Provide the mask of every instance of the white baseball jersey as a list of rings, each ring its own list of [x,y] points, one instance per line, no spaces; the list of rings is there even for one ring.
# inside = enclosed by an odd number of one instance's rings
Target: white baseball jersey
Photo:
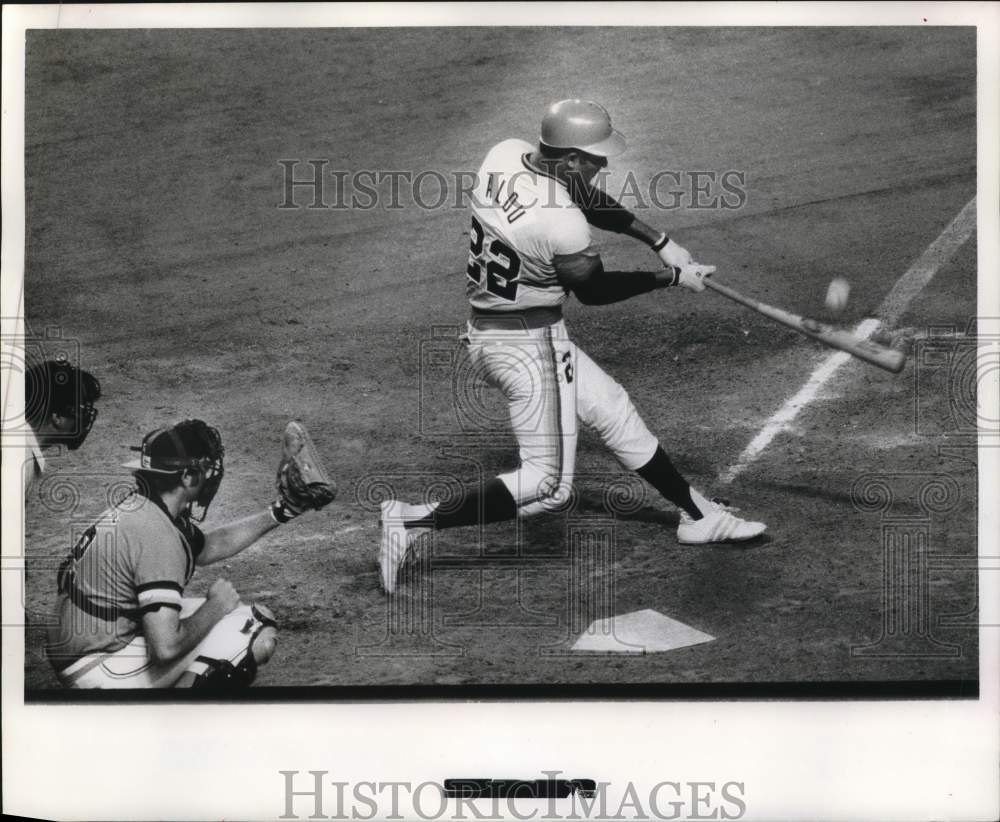
[[[559,306],[567,300],[568,291],[558,282],[553,265],[553,256],[581,252],[591,245],[590,228],[582,211],[573,203],[565,186],[553,177],[530,167],[526,159],[533,149],[529,143],[518,139],[510,139],[497,144],[487,155],[479,170],[472,198],[471,246],[467,274],[467,295],[473,307],[495,311],[512,311],[541,306]]]

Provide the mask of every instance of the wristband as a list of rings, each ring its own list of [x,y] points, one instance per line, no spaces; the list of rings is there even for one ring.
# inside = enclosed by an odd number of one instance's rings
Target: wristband
[[[663,233],[661,237],[655,242],[651,246],[653,251],[657,252],[663,248],[669,242],[669,238],[667,234]]]

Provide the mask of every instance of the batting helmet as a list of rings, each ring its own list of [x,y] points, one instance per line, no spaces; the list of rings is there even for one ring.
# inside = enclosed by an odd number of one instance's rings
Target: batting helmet
[[[554,148],[576,149],[589,154],[605,157],[621,154],[627,148],[624,136],[612,127],[609,113],[604,107],[594,102],[580,99],[568,99],[552,104],[542,119],[540,140],[543,145]]]

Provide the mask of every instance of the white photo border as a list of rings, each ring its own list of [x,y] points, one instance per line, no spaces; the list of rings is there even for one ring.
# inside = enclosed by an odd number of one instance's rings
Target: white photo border
[[[332,782],[388,781],[437,782],[451,775],[504,775],[534,778],[553,768],[570,777],[589,776],[621,786],[696,780],[745,783],[746,819],[980,819],[997,818],[999,629],[985,626],[980,632],[980,696],[978,700],[908,701],[596,702],[453,702],[113,705],[24,705],[23,631],[3,630],[3,811],[32,817],[150,819],[278,818],[284,810],[282,770],[324,770]],[[979,317],[1000,318],[998,227],[998,89],[1000,85],[1000,7],[997,3],[705,4],[481,4],[297,4],[5,6],[3,10],[3,226],[2,257],[4,313],[20,304],[24,265],[24,106],[25,30],[35,28],[161,28],[259,27],[509,25],[618,25],[623,20],[650,25],[973,25],[978,27],[978,173]],[[980,448],[980,556],[1000,554],[983,536],[999,534],[998,449]],[[3,464],[4,558],[21,552],[19,474],[7,459]],[[979,610],[983,624],[1000,625],[1000,574],[983,574]],[[20,601],[15,574],[3,573],[4,610]],[[5,403],[23,402],[18,384],[4,378]],[[995,380],[982,400],[992,409],[999,407]],[[308,803],[296,806],[300,818],[308,818]],[[5,338],[19,329],[4,326]]]

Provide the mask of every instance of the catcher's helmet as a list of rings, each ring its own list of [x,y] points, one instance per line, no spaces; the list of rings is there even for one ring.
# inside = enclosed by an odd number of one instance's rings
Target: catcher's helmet
[[[612,127],[609,113],[604,107],[594,102],[580,99],[568,99],[552,104],[542,119],[540,140],[543,145],[554,148],[576,149],[592,155],[606,157],[620,154],[627,148],[624,136]]]
[[[130,448],[141,453],[139,458],[126,463],[122,466],[132,469],[139,474],[146,473],[162,475],[179,474],[187,469],[204,474],[204,482],[196,502],[203,509],[198,520],[202,519],[217,491],[224,475],[224,450],[218,430],[199,419],[188,419],[171,426],[157,429],[147,434],[143,439],[141,446]]]
[[[63,360],[49,360],[31,366],[25,373],[25,418],[36,431],[53,414],[72,420],[71,424],[45,434],[48,440],[66,445],[71,450],[75,450],[81,446],[91,430],[98,413],[94,404],[101,396],[100,382],[90,373]]]

